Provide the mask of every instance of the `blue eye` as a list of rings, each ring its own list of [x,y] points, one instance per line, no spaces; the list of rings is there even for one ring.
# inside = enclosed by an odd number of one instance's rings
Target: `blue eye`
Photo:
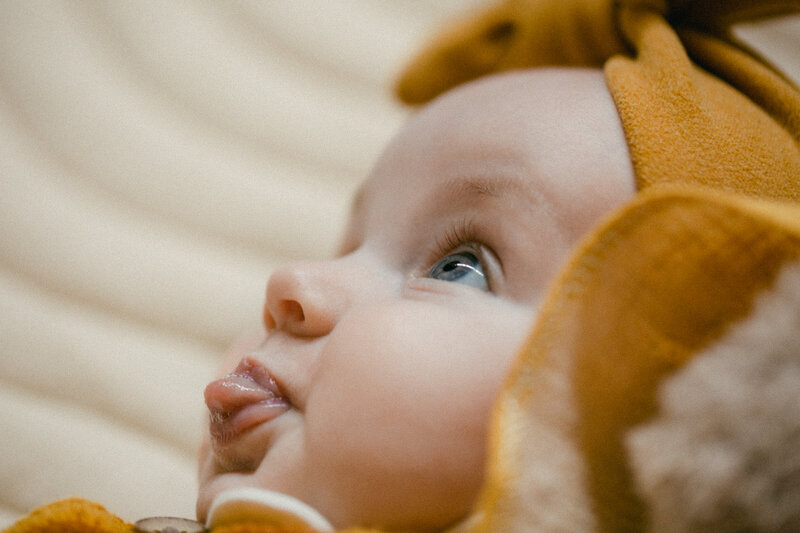
[[[488,281],[481,262],[475,254],[465,251],[450,254],[444,257],[435,263],[428,273],[428,277],[439,280],[460,283],[474,287],[485,291],[489,290]]]

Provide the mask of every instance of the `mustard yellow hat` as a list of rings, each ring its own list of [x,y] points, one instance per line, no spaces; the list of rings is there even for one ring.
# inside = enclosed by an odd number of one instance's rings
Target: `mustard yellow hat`
[[[799,0],[506,0],[441,32],[410,64],[397,82],[396,93],[403,102],[419,104],[460,83],[495,72],[546,65],[603,67],[627,137],[639,189],[664,184],[687,183],[769,198],[800,199],[800,93],[795,86],[759,56],[734,38],[729,29],[733,23],[800,11]]]

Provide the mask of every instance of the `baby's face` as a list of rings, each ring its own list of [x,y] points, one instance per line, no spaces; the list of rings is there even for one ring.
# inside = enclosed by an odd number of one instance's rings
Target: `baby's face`
[[[288,493],[314,506],[336,526],[369,525],[393,529],[429,530],[439,528],[466,515],[481,485],[490,409],[510,363],[531,325],[546,288],[578,239],[605,213],[634,193],[634,180],[621,127],[600,71],[542,71],[491,78],[456,90],[419,112],[391,143],[358,196],[340,255],[328,261],[294,263],[273,273],[267,287],[265,322],[268,333],[253,350],[237,352],[227,370],[237,374],[210,385],[205,396],[212,414],[210,437],[201,450],[198,514],[202,520],[214,495],[234,486],[257,486]]]

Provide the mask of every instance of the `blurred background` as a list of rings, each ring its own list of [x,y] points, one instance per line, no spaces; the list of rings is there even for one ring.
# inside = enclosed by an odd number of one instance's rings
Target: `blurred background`
[[[0,528],[39,504],[74,495],[96,500],[127,520],[162,514],[193,517],[195,492],[194,454],[204,415],[202,392],[226,346],[242,331],[259,324],[265,284],[272,267],[288,260],[329,256],[345,221],[351,193],[362,182],[375,158],[408,113],[391,99],[390,86],[399,69],[442,22],[481,2],[475,0],[189,1],[0,0]],[[793,19],[743,27],[742,34],[799,80],[800,23]]]

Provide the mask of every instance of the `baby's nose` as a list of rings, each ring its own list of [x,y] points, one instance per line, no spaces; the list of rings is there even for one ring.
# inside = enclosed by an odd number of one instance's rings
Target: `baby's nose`
[[[278,329],[299,337],[314,337],[326,335],[334,328],[343,310],[349,305],[348,288],[333,260],[320,262],[301,262],[281,267],[274,271],[268,282],[266,300],[264,310],[264,324],[268,331]]]

